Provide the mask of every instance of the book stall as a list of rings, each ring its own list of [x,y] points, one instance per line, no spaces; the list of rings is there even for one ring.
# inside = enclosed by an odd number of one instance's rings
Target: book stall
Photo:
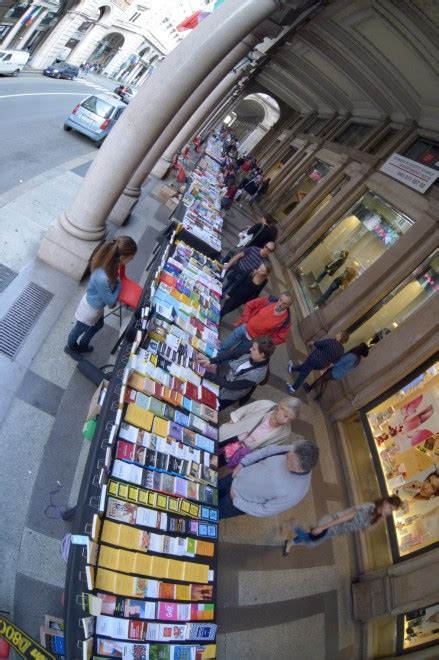
[[[218,177],[220,173],[220,164],[208,155],[204,155],[198,161],[191,174],[191,181],[187,186],[181,202],[170,217],[174,223],[181,223],[182,227],[181,238],[212,258],[216,257],[220,254],[222,245],[221,238],[223,223],[221,208],[221,186],[218,182]]]
[[[169,242],[162,244],[155,254],[137,314],[137,331],[134,343],[123,340],[98,418],[78,502],[75,533],[72,537],[67,570],[65,598],[65,653],[68,658],[180,659],[203,660],[216,657],[216,614],[215,610],[218,521],[217,492],[218,387],[205,377],[204,368],[196,361],[199,355],[213,356],[217,354],[221,288],[219,264],[179,239],[175,231]]]

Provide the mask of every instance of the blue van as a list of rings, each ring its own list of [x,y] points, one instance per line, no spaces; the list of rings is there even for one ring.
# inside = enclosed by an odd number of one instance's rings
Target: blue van
[[[88,96],[75,107],[66,119],[63,127],[65,131],[69,131],[73,129],[85,135],[95,142],[95,146],[99,148],[115,123],[127,106],[116,94],[110,93],[107,94],[103,93]]]

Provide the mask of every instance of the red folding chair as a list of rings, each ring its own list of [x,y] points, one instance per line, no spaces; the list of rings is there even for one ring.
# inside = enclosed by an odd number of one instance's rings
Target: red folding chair
[[[136,309],[140,300],[142,292],[141,286],[136,282],[125,275],[125,266],[123,263],[119,268],[119,274],[121,281],[121,289],[118,300],[118,304],[116,308],[104,316],[105,318],[113,314],[117,314],[119,317],[119,324],[122,325],[122,310],[124,307],[132,310]]]

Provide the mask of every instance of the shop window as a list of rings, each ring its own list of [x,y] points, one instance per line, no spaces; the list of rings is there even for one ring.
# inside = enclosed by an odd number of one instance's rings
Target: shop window
[[[419,650],[439,644],[439,601],[426,607],[419,608],[401,615],[397,619],[397,649],[398,655],[401,653],[408,653],[414,650]]]
[[[405,280],[373,308],[353,326],[348,329],[350,336],[348,348],[363,342],[372,347],[393,331],[407,319],[417,313],[424,304],[439,293],[439,249]]]
[[[295,273],[302,289],[304,297],[310,311],[325,304],[335,296],[348,287],[350,283],[360,276],[379,258],[413,225],[413,221],[370,190],[338,221],[324,234],[306,254],[298,266]]]
[[[288,203],[280,210],[281,217],[287,215],[292,212],[297,205],[313,190],[323,177],[327,175],[332,168],[332,166],[320,160],[315,160],[311,166],[299,179],[294,185],[292,191],[287,194]]]
[[[396,128],[389,128],[381,138],[375,143],[374,143],[372,147],[366,149],[367,153],[373,154],[374,155],[380,152],[385,145],[400,131]]]
[[[371,128],[371,124],[351,123],[339,136],[334,139],[335,142],[342,145],[355,147],[359,144],[364,136],[369,132]]]
[[[307,222],[312,219],[326,207],[339,193],[343,188],[351,179],[345,174],[342,179],[324,198],[314,209],[310,215],[307,219]]]
[[[439,538],[438,524],[439,508],[439,472],[437,468],[439,461],[439,361],[411,376],[408,382],[399,385],[377,404],[373,405],[362,414],[377,465],[383,493],[399,495],[403,502],[402,507],[393,514],[393,524],[390,528],[392,549],[395,560],[430,549],[438,544]]]
[[[415,141],[402,155],[408,158],[433,169],[439,172],[439,143],[420,138]],[[433,185],[439,186],[439,176]]]

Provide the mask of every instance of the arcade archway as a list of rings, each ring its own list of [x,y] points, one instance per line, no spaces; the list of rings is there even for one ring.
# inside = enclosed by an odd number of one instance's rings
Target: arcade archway
[[[105,36],[96,48],[88,60],[94,64],[106,67],[123,45],[125,40],[122,34],[114,32]]]

